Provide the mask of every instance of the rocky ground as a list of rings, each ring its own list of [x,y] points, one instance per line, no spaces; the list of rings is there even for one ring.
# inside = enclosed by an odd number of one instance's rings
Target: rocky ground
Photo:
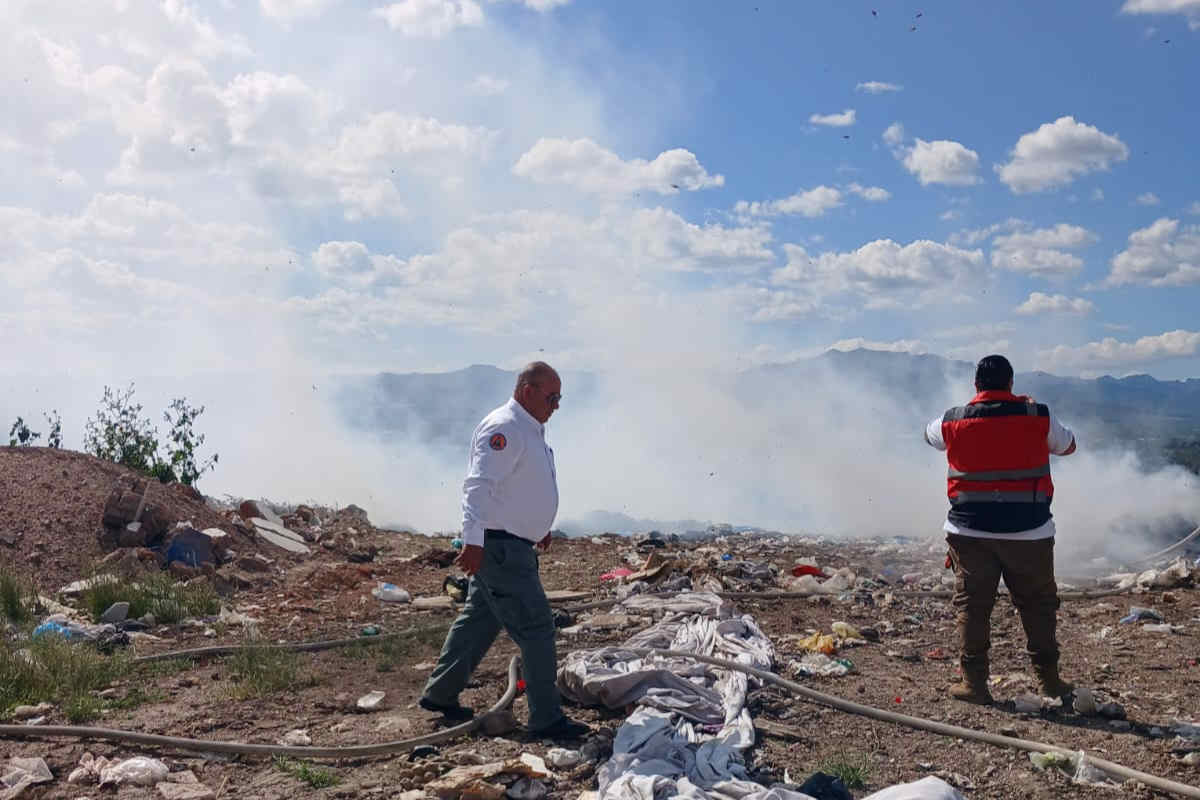
[[[953,617],[947,599],[914,592],[945,589],[944,545],[932,539],[842,540],[732,536],[694,542],[646,541],[608,535],[591,539],[555,540],[541,561],[544,586],[606,598],[631,579],[603,582],[600,576],[619,567],[637,571],[654,556],[648,589],[672,579],[730,591],[810,591],[814,582],[836,581],[806,597],[732,600],[775,642],[777,672],[814,688],[865,704],[971,728],[1063,745],[1194,786],[1200,783],[1200,739],[1177,736],[1179,722],[1198,722],[1200,600],[1191,573],[1122,595],[1064,603],[1060,616],[1064,674],[1125,711],[1122,720],[1052,706],[1033,710],[1014,702],[1035,687],[1023,650],[1020,621],[1004,598],[995,611],[993,659],[995,706],[984,708],[949,702],[944,689],[957,678]],[[273,512],[267,503],[236,508],[153,483],[146,491],[162,519],[221,531],[219,565],[172,569],[176,577],[215,588],[232,617],[191,620],[138,632],[128,649],[138,655],[224,643],[326,640],[419,627],[434,629],[392,645],[357,647],[297,656],[293,688],[255,696],[225,659],[172,663],[122,676],[104,694],[111,702],[94,725],[204,739],[275,743],[299,729],[317,746],[334,746],[402,739],[441,729],[442,721],[414,705],[456,606],[443,591],[452,540],[376,529],[359,509],[274,509],[310,552],[297,554],[269,542],[249,518]],[[12,758],[43,758],[56,778],[25,790],[21,797],[397,797],[455,766],[548,752],[556,743],[532,740],[519,729],[499,736],[476,736],[447,743],[418,763],[403,756],[303,765],[97,742],[0,739],[0,766]],[[764,729],[748,757],[761,777],[799,782],[818,769],[855,768],[865,783],[854,796],[930,774],[940,775],[970,798],[1084,798],[1097,792],[1057,769],[1035,770],[1025,753],[943,737],[850,715],[800,700],[774,687],[752,693],[751,712]],[[130,472],[77,453],[0,448],[0,566],[32,580],[42,595],[63,602],[62,585],[94,573],[100,560],[126,568],[159,569],[155,548],[114,547],[113,509],[141,490]],[[118,760],[146,754],[199,779],[190,791],[124,785],[115,790],[65,781],[86,753]],[[615,607],[576,612],[560,633],[560,652],[622,641],[652,621]],[[840,641],[834,655],[853,666],[846,676],[797,676],[796,666],[809,652],[801,641],[813,633],[832,634],[834,621],[857,627],[867,641]],[[502,635],[461,700],[485,708],[501,695],[513,645]],[[594,766],[584,762],[547,780],[550,797],[573,799],[595,787]],[[573,707],[568,712],[599,730],[616,730],[625,712]],[[1154,608],[1174,631],[1118,622],[1133,605]],[[413,603],[383,602],[371,593],[382,582],[392,583],[416,598]],[[378,709],[364,713],[355,702],[371,691],[385,692]],[[797,563],[817,564],[822,578],[792,578]],[[42,724],[67,724],[61,707],[41,711]],[[1115,796],[1157,797],[1145,787],[1125,786]],[[326,788],[311,787],[327,774],[338,782]],[[9,629],[7,646],[19,646],[19,630]],[[513,711],[524,720],[526,703],[519,697]]]

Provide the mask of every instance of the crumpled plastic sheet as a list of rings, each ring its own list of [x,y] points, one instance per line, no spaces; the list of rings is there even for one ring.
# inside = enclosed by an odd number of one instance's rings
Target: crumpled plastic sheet
[[[558,672],[558,687],[565,697],[582,704],[621,708],[635,703],[638,707],[619,728],[613,742],[613,757],[598,769],[599,800],[812,800],[810,796],[784,784],[767,787],[749,779],[741,752],[755,743],[753,724],[745,703],[750,684],[759,681],[744,673],[676,657],[637,655],[633,649],[679,650],[731,660],[762,669],[770,669],[774,659],[774,646],[749,615],[733,616],[732,607],[713,594],[697,592],[670,598],[632,596],[625,601],[626,607],[664,608],[678,611],[619,645],[569,653]],[[877,800],[964,800],[952,787],[936,778],[925,778],[921,787],[905,794],[871,796]]]

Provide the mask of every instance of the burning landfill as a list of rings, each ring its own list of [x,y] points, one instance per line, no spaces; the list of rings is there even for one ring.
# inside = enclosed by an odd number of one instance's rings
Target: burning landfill
[[[124,797],[196,798],[329,796],[620,800],[798,800],[805,798],[1091,797],[1098,787],[1135,797],[1199,795],[1200,732],[1195,700],[1200,654],[1200,570],[1194,540],[1100,577],[1060,575],[1059,629],[1064,671],[1081,687],[1066,698],[1043,697],[1029,668],[1021,624],[1004,594],[993,617],[990,707],[953,703],[944,689],[959,677],[945,542],[939,538],[836,539],[743,533],[717,528],[689,538],[657,533],[554,538],[540,565],[558,630],[558,689],[591,734],[571,744],[541,740],[521,728],[526,703],[510,661],[517,649],[503,637],[475,672],[462,701],[490,711],[454,727],[415,705],[468,585],[453,564],[461,541],[375,528],[363,510],[205,497],[180,484],[161,485],[80,453],[0,448],[5,504],[0,540],[6,625],[0,662],[2,797],[85,797],[113,787]]]

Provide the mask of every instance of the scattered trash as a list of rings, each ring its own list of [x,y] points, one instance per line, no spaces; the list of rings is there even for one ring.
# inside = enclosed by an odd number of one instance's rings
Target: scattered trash
[[[807,564],[797,564],[791,569],[791,574],[796,577],[800,577],[804,575],[809,575],[817,578],[821,578],[825,577],[824,573],[819,567]]]
[[[368,637],[380,635],[381,631],[380,627],[376,625],[368,625],[360,629],[360,636]]]
[[[500,800],[505,794],[504,786],[489,782],[503,775],[513,775],[528,778],[546,778],[549,774],[543,759],[525,752],[519,758],[479,765],[458,766],[436,779],[426,784],[425,791],[444,800],[456,800],[460,798],[476,800]]]
[[[378,690],[374,690],[358,698],[355,706],[362,711],[373,711],[378,709],[385,696],[385,692]]]
[[[46,701],[35,705],[20,705],[15,707],[12,712],[12,715],[15,720],[22,721],[45,715],[55,707]]]
[[[603,574],[599,577],[601,581],[617,580],[633,574],[633,570],[625,567],[620,567]]]
[[[1127,624],[1142,620],[1152,620],[1160,622],[1164,621],[1163,617],[1160,613],[1153,609],[1134,606],[1130,608],[1129,615],[1119,620],[1121,624]]]
[[[798,647],[816,653],[822,653],[826,655],[832,655],[837,652],[837,647],[834,636],[829,634],[822,634],[818,632],[806,637],[802,638],[795,642]]]
[[[463,540],[459,537],[455,537],[451,542],[451,547],[457,550],[461,550],[464,544]]]
[[[1067,769],[1073,767],[1073,760],[1072,756],[1065,753],[1055,751],[1046,753],[1030,753],[1029,758],[1032,764],[1036,769],[1041,770],[1049,768],[1056,768]]]
[[[507,789],[506,796],[514,800],[541,800],[547,795],[547,787],[542,781],[532,778],[524,777],[519,779]]]
[[[1165,623],[1157,623],[1155,624],[1146,624],[1142,626],[1142,630],[1151,633],[1167,633],[1182,634],[1184,630],[1183,626],[1178,626]]]
[[[734,558],[733,557],[732,555],[728,553],[724,553],[721,557],[722,562],[723,561],[730,561]]]
[[[116,623],[123,622],[127,617],[129,612],[130,606],[129,602],[120,601],[112,604],[103,614],[99,621],[103,623]]]
[[[545,759],[550,766],[556,769],[568,769],[576,766],[584,760],[582,753],[580,751],[561,748],[551,748],[547,753]]]
[[[932,649],[925,653],[925,658],[932,660],[948,660],[951,655],[940,646]]]
[[[412,600],[412,607],[416,609],[452,609],[454,605],[454,600],[447,595],[441,595],[437,596],[431,596],[419,597]]]
[[[1043,698],[1037,695],[1026,693],[1013,698],[1014,709],[1019,713],[1038,713],[1044,708]]]
[[[379,582],[377,587],[372,590],[372,595],[382,601],[387,602],[408,603],[412,602],[411,596],[407,591],[387,582]]]
[[[834,621],[831,625],[832,632],[841,639],[863,639],[862,635],[857,629],[845,622],[841,621]]]
[[[4,772],[0,774],[0,783],[5,789],[0,793],[0,797],[9,798],[16,798],[22,793],[24,789],[30,786],[49,782],[53,780],[53,774],[46,763],[42,758],[10,758]]]
[[[807,676],[840,677],[854,671],[854,663],[848,659],[842,658],[834,659],[822,653],[808,653],[800,661],[793,664],[793,671],[796,675]]]
[[[1075,712],[1084,715],[1092,715],[1098,713],[1098,706],[1092,691],[1085,688],[1076,688],[1073,695],[1073,708]]]
[[[447,575],[442,584],[442,591],[454,601],[460,603],[465,602],[469,588],[469,578],[462,576]]]
[[[311,746],[312,740],[306,729],[294,729],[289,731],[279,740],[279,744],[287,746]]]
[[[119,761],[111,761],[104,757],[94,757],[86,751],[81,758],[79,765],[68,777],[68,783],[98,783],[102,788],[124,784],[147,786],[163,781],[168,777],[169,769],[164,763],[156,759],[142,756],[135,757]]]
[[[799,788],[800,792],[817,800],[854,800],[852,796],[841,778],[818,771],[808,778]]]

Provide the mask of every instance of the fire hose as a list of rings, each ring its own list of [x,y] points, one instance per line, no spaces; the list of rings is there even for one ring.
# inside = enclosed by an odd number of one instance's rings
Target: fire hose
[[[514,656],[509,663],[507,689],[502,697],[484,714],[460,725],[422,736],[403,740],[369,745],[323,748],[212,741],[85,726],[42,726],[0,725],[0,737],[17,738],[71,737],[126,742],[194,751],[266,756],[280,755],[307,758],[352,758],[385,755],[408,751],[419,745],[441,743],[472,732],[482,725],[488,715],[508,709],[516,695],[519,657]],[[815,690],[767,671],[729,660],[684,651],[631,648],[630,652],[645,656],[667,656],[691,659],[723,668],[742,672],[808,700],[845,712],[941,735],[1032,752],[1061,754],[1072,758],[1076,751],[1061,746],[985,732],[867,706]],[[1088,762],[1112,776],[1139,781],[1152,788],[1189,798],[1200,800],[1200,789],[1087,754]]]

